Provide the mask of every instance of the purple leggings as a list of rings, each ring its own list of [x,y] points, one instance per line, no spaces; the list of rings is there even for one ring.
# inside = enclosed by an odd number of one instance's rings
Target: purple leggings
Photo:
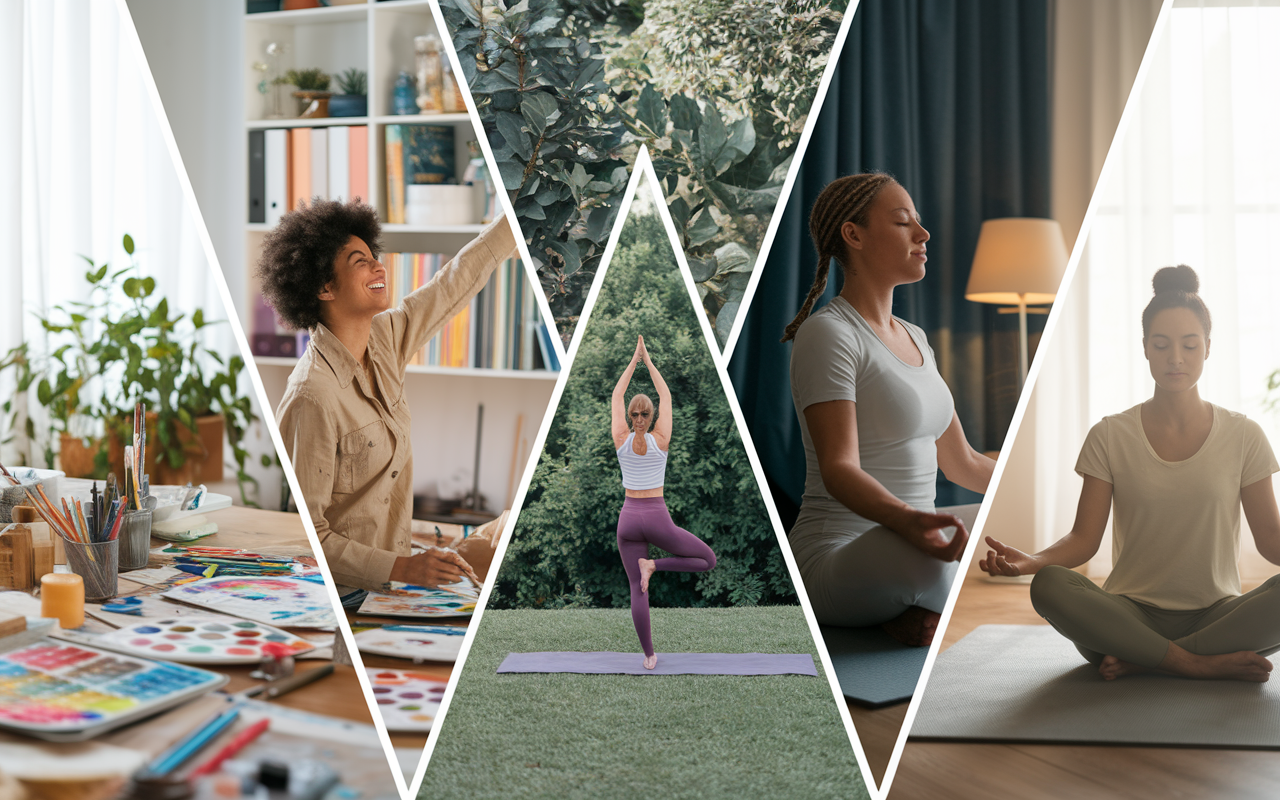
[[[617,529],[617,541],[620,555],[629,580],[632,619],[646,657],[654,654],[651,638],[648,594],[641,591],[639,559],[648,558],[648,545],[652,544],[675,555],[668,557],[655,559],[656,571],[703,572],[714,569],[717,557],[707,544],[689,532],[676,526],[669,515],[663,496],[644,498],[626,497],[620,514]]]

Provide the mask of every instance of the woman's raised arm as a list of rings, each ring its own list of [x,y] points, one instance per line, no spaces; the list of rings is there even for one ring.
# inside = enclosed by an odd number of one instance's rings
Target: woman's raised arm
[[[629,431],[629,426],[624,401],[626,389],[630,382],[636,365],[641,356],[643,346],[642,339],[638,339],[636,349],[630,362],[622,374],[612,393],[611,412],[611,428],[615,449],[620,448]]]
[[[640,336],[639,350],[649,372],[659,398],[658,417],[653,430],[653,434],[658,445],[663,451],[668,450],[672,431],[672,398],[669,388],[653,362]]]
[[[1110,512],[1112,496],[1112,484],[1091,475],[1085,475],[1074,524],[1071,531],[1062,538],[1039,553],[1030,555],[1006,545],[990,536],[985,537],[990,548],[979,564],[982,570],[992,575],[1016,576],[1033,574],[1047,566],[1054,565],[1072,568],[1085,564],[1098,551]]]

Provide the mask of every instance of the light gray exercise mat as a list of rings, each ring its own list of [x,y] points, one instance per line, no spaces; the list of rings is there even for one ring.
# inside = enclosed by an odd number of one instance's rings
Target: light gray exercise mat
[[[909,701],[913,694],[929,651],[929,647],[910,647],[900,644],[878,626],[851,628],[822,626],[821,632],[843,695],[849,700],[869,708],[878,708]]]
[[[753,653],[737,654],[715,653],[658,653],[658,664],[654,670],[646,670],[643,666],[643,654],[610,652],[532,652],[528,653],[510,653],[498,668],[497,673],[554,673],[664,675],[691,674],[747,676],[793,674],[817,676],[813,658],[807,654],[767,654]]]
[[[1106,682],[1069,641],[1048,626],[983,625],[937,657],[911,732],[911,739],[1093,744],[1162,745],[1280,750],[1280,682],[1260,684],[1234,681],[1201,681],[1154,674],[1132,675]]]

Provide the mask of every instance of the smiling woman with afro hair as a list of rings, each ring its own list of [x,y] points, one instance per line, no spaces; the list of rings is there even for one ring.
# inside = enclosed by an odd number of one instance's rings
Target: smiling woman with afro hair
[[[257,272],[263,296],[287,326],[311,331],[310,343],[291,375],[276,416],[327,561],[346,605],[362,602],[365,590],[385,591],[391,581],[433,586],[451,583],[466,575],[479,583],[469,565],[453,551],[435,548],[417,555],[411,554],[412,474],[409,404],[403,399],[405,370],[411,358],[483,288],[496,265],[513,255],[515,241],[505,217],[489,225],[431,280],[391,309],[386,267],[379,262],[380,226],[375,210],[357,200],[345,203],[317,198],[285,215],[266,239]]]

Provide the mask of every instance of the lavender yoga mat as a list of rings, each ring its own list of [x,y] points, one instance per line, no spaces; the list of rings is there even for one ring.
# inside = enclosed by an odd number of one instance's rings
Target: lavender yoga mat
[[[599,652],[532,652],[528,653],[510,653],[498,668],[497,673],[562,673],[595,674],[671,675],[682,674],[729,675],[743,676],[795,674],[818,677],[812,656],[805,654],[658,653],[658,663],[655,669],[647,671],[643,666],[643,655],[639,653]]]

